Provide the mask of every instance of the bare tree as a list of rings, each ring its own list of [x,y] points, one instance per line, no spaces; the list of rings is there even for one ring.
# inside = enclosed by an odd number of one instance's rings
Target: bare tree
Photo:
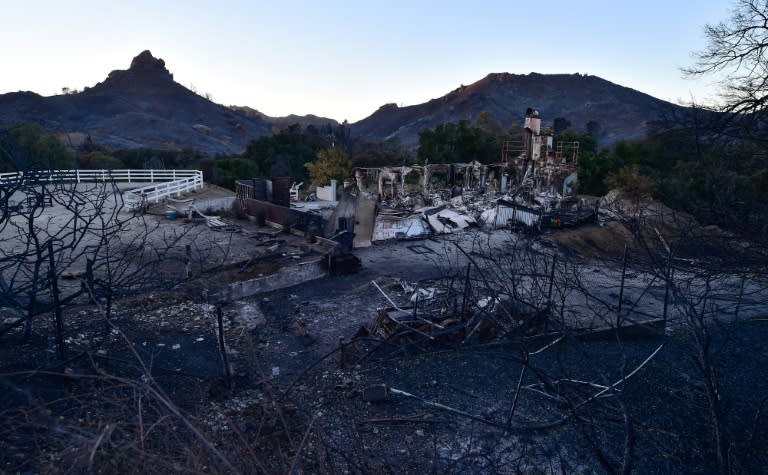
[[[768,109],[768,10],[768,3],[764,0],[737,0],[730,17],[727,21],[705,26],[705,33],[708,43],[707,48],[697,53],[698,61],[692,67],[682,69],[685,74],[692,77],[722,72],[721,91],[726,105],[722,108],[724,125],[733,134],[764,140],[768,139],[765,128]]]
[[[24,320],[28,328],[35,316],[44,313],[55,312],[79,298],[86,290],[78,284],[60,285],[61,277],[79,275],[88,258],[101,252],[109,238],[122,230],[125,220],[119,216],[123,205],[114,182],[110,181],[89,185],[77,184],[74,180],[64,179],[49,171],[19,172],[16,177],[3,180],[1,205],[3,218],[0,224],[0,285],[3,289],[3,305],[17,309],[25,314]],[[10,328],[2,328],[3,333]],[[14,326],[22,322],[16,321]]]

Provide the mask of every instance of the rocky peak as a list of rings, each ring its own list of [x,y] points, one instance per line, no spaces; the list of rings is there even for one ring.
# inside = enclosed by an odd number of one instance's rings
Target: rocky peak
[[[173,76],[165,66],[165,61],[159,58],[155,58],[149,50],[145,50],[131,60],[130,68],[126,70],[115,70],[109,73],[106,83],[113,83],[123,81],[132,81],[139,80],[144,82],[149,81],[159,81],[163,83],[173,79]]]
[[[165,67],[165,61],[159,58],[155,58],[149,50],[146,50],[142,52],[132,60],[129,70],[137,71],[138,70],[159,70],[168,73],[168,71]]]

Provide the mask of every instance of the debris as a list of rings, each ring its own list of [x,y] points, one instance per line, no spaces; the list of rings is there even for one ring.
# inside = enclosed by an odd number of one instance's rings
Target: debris
[[[258,305],[245,304],[240,309],[238,313],[236,314],[235,319],[237,323],[244,327],[249,331],[251,331],[266,325],[266,319]]]
[[[434,288],[417,288],[410,298],[410,302],[414,303],[418,301],[422,302],[425,300],[430,300],[435,297],[436,289]]]

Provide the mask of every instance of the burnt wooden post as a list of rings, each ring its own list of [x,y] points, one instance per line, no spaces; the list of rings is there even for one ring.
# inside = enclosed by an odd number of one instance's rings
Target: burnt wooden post
[[[59,291],[57,278],[55,270],[55,264],[52,241],[48,241],[49,268],[49,277],[51,281],[55,320],[57,351],[58,358],[62,361],[65,357],[65,344],[63,336],[63,328],[62,311],[59,299]]]
[[[627,266],[628,254],[628,247],[629,246],[625,245],[624,253],[620,288],[618,308],[617,315],[617,328],[621,326],[621,315],[623,303],[623,298],[625,283],[626,270]]]
[[[223,314],[221,306],[217,305],[216,309],[217,313],[218,337],[219,348],[222,359],[225,381],[229,389],[231,386],[231,374],[226,351],[224,337]]]

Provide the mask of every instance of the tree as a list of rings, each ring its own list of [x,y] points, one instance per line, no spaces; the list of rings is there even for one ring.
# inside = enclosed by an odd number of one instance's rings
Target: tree
[[[555,135],[554,140],[556,142],[579,142],[579,149],[580,153],[593,153],[597,152],[597,142],[592,136],[587,133],[572,128],[568,128],[561,133]]]
[[[0,172],[19,171],[30,169],[64,169],[75,168],[75,156],[73,151],[64,145],[62,141],[54,135],[45,133],[41,127],[35,124],[25,123],[20,123],[10,128],[0,131]]]
[[[476,120],[476,127],[482,130],[488,134],[494,137],[498,137],[503,134],[501,125],[495,118],[490,111],[485,110],[485,111],[480,112]]]
[[[764,140],[768,140],[765,128],[768,117],[768,3],[764,0],[737,0],[729,20],[713,25],[706,25],[704,31],[708,43],[705,49],[696,53],[697,61],[693,66],[683,69],[684,74],[690,77],[694,77],[716,73],[724,73],[720,80],[721,92],[725,103],[721,111],[725,113],[725,126],[730,133]]]
[[[416,160],[409,148],[403,145],[398,137],[391,137],[383,141],[369,138],[357,138],[351,142],[348,150],[353,167],[358,168],[396,166],[401,166],[415,164]]]
[[[83,152],[78,155],[79,168],[90,169],[119,169],[124,167],[123,163],[118,159],[111,155],[111,154],[99,151],[94,151],[90,152]]]
[[[606,184],[611,188],[618,188],[634,198],[638,198],[643,196],[650,195],[653,191],[653,185],[651,180],[641,174],[638,165],[632,165],[623,167],[615,173],[609,173],[606,179]]]
[[[319,151],[317,155],[317,160],[313,162],[309,162],[304,165],[307,169],[313,186],[323,186],[330,182],[331,179],[342,180],[350,178],[352,174],[352,166],[345,151],[335,147]]]
[[[605,179],[610,171],[611,163],[609,152],[605,149],[597,153],[591,153],[581,154],[578,166],[578,171],[579,193],[594,195],[604,195],[607,191],[605,184]]]
[[[457,123],[446,123],[438,125],[434,130],[423,130],[419,135],[418,160],[423,163],[427,160],[431,163],[447,163],[468,162],[476,160],[482,163],[491,163],[498,160],[500,155],[499,147],[496,142],[496,137],[478,127],[471,127],[467,120],[461,120]]]
[[[255,163],[257,170],[256,175],[273,176],[279,171],[281,175],[290,175],[294,181],[303,181],[306,176],[306,171],[304,164],[313,160],[323,145],[322,137],[298,133],[298,129],[286,129],[277,134],[270,136],[264,136],[249,143],[242,157]]]

